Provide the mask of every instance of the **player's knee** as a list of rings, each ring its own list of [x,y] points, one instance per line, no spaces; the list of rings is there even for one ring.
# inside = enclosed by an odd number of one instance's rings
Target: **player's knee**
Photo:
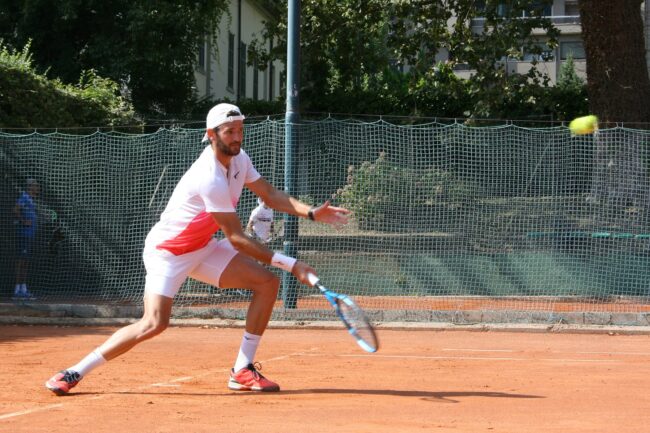
[[[168,327],[169,323],[169,319],[162,318],[158,317],[150,317],[142,320],[141,335],[146,339],[153,337],[160,334]]]
[[[280,284],[280,280],[278,276],[270,272],[266,280],[264,285],[267,292],[273,296],[277,296],[279,289]]]

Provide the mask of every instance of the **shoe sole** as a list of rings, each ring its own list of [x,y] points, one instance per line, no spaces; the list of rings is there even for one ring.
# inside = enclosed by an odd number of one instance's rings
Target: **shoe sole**
[[[52,386],[48,383],[46,381],[45,386],[49,391],[50,391],[59,396],[63,396],[67,394],[68,393],[64,391],[59,388]]]
[[[277,392],[281,390],[279,386],[271,388],[250,387],[242,385],[235,381],[231,379],[228,384],[228,388],[232,390],[239,391],[243,391],[266,392]]]

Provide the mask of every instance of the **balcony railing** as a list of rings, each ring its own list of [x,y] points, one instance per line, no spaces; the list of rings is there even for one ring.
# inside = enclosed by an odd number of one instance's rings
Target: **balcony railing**
[[[580,16],[550,16],[549,18],[554,25],[580,25],[581,23]],[[479,17],[480,18],[475,18],[471,20],[471,27],[484,27],[485,18]],[[522,17],[519,19],[527,19],[527,17]]]

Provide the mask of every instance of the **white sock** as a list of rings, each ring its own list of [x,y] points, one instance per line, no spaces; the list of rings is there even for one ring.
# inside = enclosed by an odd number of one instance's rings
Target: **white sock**
[[[249,332],[244,332],[238,356],[233,369],[236,372],[246,367],[254,362],[255,354],[261,338],[261,336],[248,333]]]
[[[72,370],[77,372],[83,377],[97,367],[102,365],[107,362],[100,352],[96,349],[84,358],[77,364],[69,368],[68,370]]]
[[[16,284],[15,287],[14,294],[18,295],[19,294],[21,293],[21,284]]]

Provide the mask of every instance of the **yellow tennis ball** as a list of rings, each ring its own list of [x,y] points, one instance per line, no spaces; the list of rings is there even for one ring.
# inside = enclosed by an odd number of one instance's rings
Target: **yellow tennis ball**
[[[598,129],[598,120],[597,116],[593,115],[589,115],[577,118],[570,122],[569,127],[570,131],[575,135],[583,135],[592,133]]]

